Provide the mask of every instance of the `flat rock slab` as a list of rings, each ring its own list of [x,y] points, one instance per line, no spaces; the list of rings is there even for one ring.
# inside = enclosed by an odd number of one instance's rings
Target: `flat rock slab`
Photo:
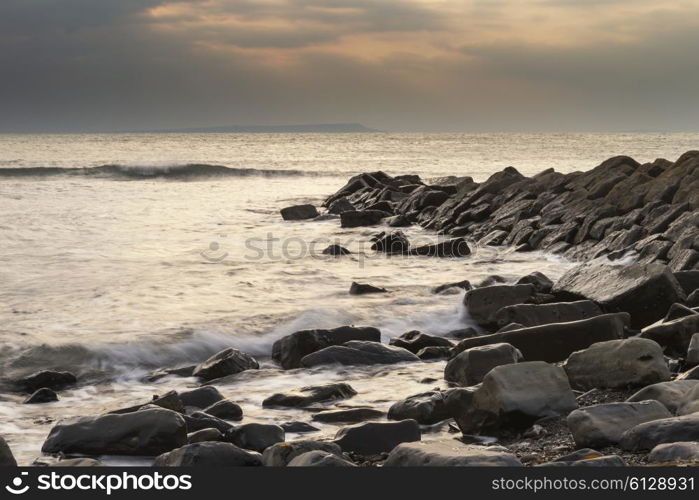
[[[339,346],[331,346],[303,357],[300,366],[309,367],[332,364],[349,365],[361,365],[392,364],[404,362],[415,362],[420,360],[416,355],[405,349],[393,346],[384,345],[378,342],[351,341]]]
[[[505,307],[514,305],[527,303],[533,299],[537,293],[536,288],[530,284],[524,284],[520,285],[500,285],[488,286],[467,291],[464,300],[464,304],[470,316],[479,324],[485,326],[496,324],[497,320],[495,316],[498,311]]]
[[[350,398],[358,393],[348,384],[344,383],[334,383],[317,386],[309,386],[303,387],[295,391],[287,393],[277,393],[263,400],[262,407],[280,406],[291,407],[306,407],[318,403]]]
[[[663,347],[668,355],[680,357],[684,357],[689,349],[689,345],[694,334],[699,332],[699,315],[690,315],[669,321],[665,321],[651,325],[643,329],[641,333],[641,337],[655,341]]]
[[[559,303],[537,304],[522,304],[507,306],[499,310],[495,314],[495,319],[498,327],[502,327],[512,323],[520,324],[524,327],[529,327],[554,323],[560,323],[578,321],[601,315],[604,313],[596,303],[588,300],[584,300],[567,303],[563,302]]]
[[[384,464],[385,467],[400,466],[414,467],[418,466],[447,467],[501,466],[518,466],[522,465],[517,457],[502,447],[490,447],[465,444],[454,439],[445,439],[433,441],[421,441],[409,443],[402,443],[392,450]]]

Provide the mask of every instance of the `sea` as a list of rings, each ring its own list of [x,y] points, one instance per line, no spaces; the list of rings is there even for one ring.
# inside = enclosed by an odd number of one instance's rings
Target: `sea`
[[[143,378],[156,369],[195,364],[230,346],[256,356],[262,367],[217,386],[225,396],[242,405],[246,422],[310,421],[308,411],[261,409],[261,401],[271,394],[310,385],[343,381],[351,384],[359,395],[338,405],[386,408],[397,399],[443,386],[444,362],[374,367],[332,367],[283,371],[270,360],[271,346],[280,337],[302,329],[358,325],[379,327],[384,341],[413,329],[438,336],[472,324],[462,304],[463,291],[435,295],[434,286],[467,279],[474,283],[496,274],[511,282],[535,270],[556,278],[575,263],[539,252],[520,254],[506,248],[478,248],[467,258],[389,257],[370,251],[370,239],[381,227],[343,229],[335,216],[306,221],[282,221],[280,208],[309,202],[317,206],[355,174],[380,170],[390,174],[418,174],[426,182],[448,176],[470,176],[479,182],[509,165],[528,176],[550,168],[564,173],[592,169],[610,156],[628,155],[643,163],[660,157],[672,160],[699,146],[699,133],[413,134],[138,134],[0,135],[0,431],[21,464],[33,463],[50,428],[63,418],[93,415],[150,400],[152,395],[197,387],[196,379],[170,377],[147,383]],[[60,392],[58,403],[22,404],[25,396],[12,391],[11,380],[44,369],[70,370],[80,378],[78,386]],[[351,296],[347,293],[353,281],[385,287],[388,294]],[[440,236],[417,226],[404,230],[412,241],[437,241]],[[354,254],[340,258],[321,254],[332,242],[348,247]],[[332,437],[338,426],[312,423],[320,430],[306,437]],[[107,464],[143,464],[143,459],[105,456]]]

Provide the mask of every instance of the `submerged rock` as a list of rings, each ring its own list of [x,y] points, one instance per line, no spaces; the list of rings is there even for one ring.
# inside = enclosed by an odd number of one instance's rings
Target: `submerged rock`
[[[354,211],[345,211],[340,214],[341,220],[341,227],[346,228],[350,228],[364,226],[370,226],[378,224],[383,219],[391,215],[390,213],[380,210],[358,210]]]
[[[337,256],[348,255],[352,252],[346,248],[342,246],[337,244],[333,244],[325,248],[322,252],[325,255],[330,255]]]
[[[259,453],[255,453],[244,450],[230,443],[222,442],[202,442],[187,445],[157,456],[153,465],[157,467],[186,467],[199,466],[218,467],[261,466],[261,457]]]
[[[349,408],[347,409],[343,409],[322,411],[313,415],[311,420],[326,423],[356,423],[385,417],[385,412],[372,408]]]
[[[56,393],[52,390],[48,388],[41,388],[36,391],[24,400],[24,404],[34,404],[54,402],[58,401],[58,397]]]
[[[308,204],[298,205],[285,208],[280,211],[283,219],[289,221],[294,220],[298,220],[311,219],[317,217],[319,214],[315,206]]]
[[[330,364],[355,365],[393,364],[404,362],[419,361],[418,357],[406,349],[382,344],[378,342],[351,341],[339,346],[330,346],[303,357],[300,364],[304,367],[311,367]]]
[[[9,446],[4,438],[0,436],[0,466],[10,466],[14,467],[18,465],[17,464],[13,454]]]
[[[60,372],[48,370],[43,370],[20,379],[15,382],[19,389],[28,393],[32,393],[42,388],[47,388],[56,391],[60,390],[75,384],[77,380],[76,376],[68,371]]]
[[[447,339],[443,337],[428,335],[416,330],[415,330],[404,333],[398,337],[390,339],[389,344],[394,346],[403,348],[415,354],[427,347],[445,347],[449,348],[453,347],[453,343]]]
[[[399,444],[405,442],[419,441],[421,437],[420,427],[415,420],[405,420],[398,422],[368,422],[342,428],[337,432],[334,442],[340,446],[343,451],[355,452],[365,456],[374,455],[385,452],[389,452]]]
[[[366,284],[354,282],[352,282],[349,292],[350,295],[361,295],[379,293],[387,293],[388,291],[384,288],[377,287],[370,284]]]
[[[348,384],[344,383],[334,383],[320,386],[307,386],[290,393],[277,393],[265,399],[262,403],[263,407],[283,406],[288,407],[307,407],[313,404],[350,398],[358,393]]]
[[[401,466],[414,467],[418,466],[437,467],[471,467],[494,466],[521,466],[519,459],[502,447],[490,447],[465,444],[455,439],[444,439],[442,440],[424,442],[422,441],[400,444],[393,449],[384,464],[385,467]]]
[[[208,381],[235,374],[250,369],[258,369],[260,364],[252,357],[237,349],[229,348],[218,353],[196,367],[192,375]]]

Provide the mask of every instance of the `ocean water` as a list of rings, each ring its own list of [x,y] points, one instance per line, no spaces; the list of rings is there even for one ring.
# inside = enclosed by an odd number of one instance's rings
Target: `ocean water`
[[[699,144],[699,134],[156,134],[94,135],[0,135],[0,366],[2,382],[43,368],[75,371],[82,383],[76,388],[60,392],[60,402],[42,405],[22,405],[23,396],[4,389],[0,390],[0,434],[7,439],[21,463],[31,463],[53,423],[63,417],[89,415],[149,400],[150,395],[197,386],[194,379],[168,378],[145,384],[141,377],[155,369],[199,362],[231,345],[258,357],[264,369],[246,373],[218,387],[223,393],[243,406],[246,421],[310,420],[307,412],[260,409],[260,402],[271,393],[315,383],[349,381],[360,393],[346,405],[370,405],[385,409],[397,399],[440,385],[444,362],[405,366],[281,371],[268,359],[273,341],[300,329],[354,324],[380,327],[385,340],[415,328],[436,335],[471,325],[460,294],[434,295],[431,288],[442,283],[469,279],[475,282],[495,273],[511,280],[537,269],[555,279],[573,264],[541,253],[514,254],[510,249],[475,249],[473,255],[460,259],[378,256],[369,250],[368,239],[381,228],[341,229],[336,217],[318,221],[283,222],[278,209],[301,202],[318,204],[358,172],[382,170],[390,174],[417,173],[424,179],[467,174],[479,181],[509,165],[530,176],[550,167],[562,172],[591,169],[612,155],[627,154],[643,162],[662,157],[672,160]],[[353,297],[346,294],[353,280],[389,288],[389,295]],[[341,243],[357,253],[350,257],[336,258],[320,254],[329,243]],[[414,226],[405,231],[412,240],[434,241],[439,236]],[[331,435],[338,427],[320,424],[320,435]],[[430,385],[419,382],[426,377],[438,379]]]

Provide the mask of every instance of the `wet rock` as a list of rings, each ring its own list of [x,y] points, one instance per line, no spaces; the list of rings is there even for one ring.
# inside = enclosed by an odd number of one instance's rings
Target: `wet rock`
[[[413,330],[405,333],[398,337],[390,339],[389,344],[394,346],[403,348],[415,354],[427,347],[445,347],[449,348],[453,347],[452,342],[443,337],[428,335],[416,330]]]
[[[270,424],[250,423],[229,429],[225,434],[223,438],[227,441],[245,449],[262,452],[267,448],[277,443],[285,442],[285,433],[282,427]]]
[[[519,459],[504,448],[496,446],[490,447],[465,444],[455,439],[445,439],[425,442],[421,441],[400,444],[393,449],[384,464],[385,467],[398,466],[414,467],[419,466],[448,467],[509,466],[521,466]]]
[[[154,371],[143,379],[147,382],[154,382],[159,380],[168,376],[191,377],[196,366],[197,365],[189,365],[185,366],[172,368],[165,368]]]
[[[410,244],[407,238],[403,232],[398,230],[399,231],[382,232],[372,237],[373,244],[372,244],[371,249],[377,251],[392,254],[400,254],[405,253],[410,249]]]
[[[337,215],[341,215],[343,212],[354,211],[355,209],[351,202],[348,201],[346,197],[341,197],[332,202],[328,207],[328,212]]]
[[[336,256],[347,255],[351,254],[351,251],[344,247],[340,245],[336,244],[332,244],[325,248],[322,252],[325,255],[331,255]]]
[[[215,417],[227,420],[242,420],[243,416],[242,408],[237,404],[229,400],[221,400],[203,410],[204,412]]]
[[[280,425],[286,433],[307,433],[316,432],[320,430],[320,429],[309,424],[305,422],[297,421],[292,421],[290,422],[285,422]]]
[[[250,369],[258,369],[260,364],[252,357],[237,349],[229,348],[218,353],[196,367],[192,375],[208,381],[235,374]]]
[[[343,451],[358,453],[365,456],[374,455],[385,452],[389,452],[401,443],[421,440],[421,433],[418,423],[413,420],[404,420],[399,422],[367,422],[342,428],[337,432],[334,442],[340,446]]]
[[[301,361],[301,366],[309,368],[310,367],[332,364],[351,365],[361,365],[392,364],[404,362],[419,361],[418,357],[406,349],[385,345],[377,342],[351,341],[339,346],[331,346],[303,357]]]
[[[412,419],[423,425],[431,425],[452,417],[451,413],[447,407],[445,395],[439,391],[431,391],[425,393],[414,395],[393,404],[388,411],[388,419],[393,420],[401,420]]]
[[[259,453],[253,453],[242,449],[230,443],[222,442],[201,442],[186,445],[163,454],[157,456],[153,465],[157,467],[187,467],[198,466],[221,467],[261,466],[261,458]]]
[[[326,423],[356,423],[385,417],[385,412],[372,408],[350,408],[348,409],[343,409],[322,411],[313,415],[311,420]]]
[[[330,384],[317,386],[307,386],[290,393],[277,393],[265,399],[262,404],[265,407],[281,406],[288,407],[307,407],[313,404],[350,398],[358,393],[348,384],[344,383],[334,383]]]
[[[348,211],[340,213],[341,221],[341,227],[345,228],[349,228],[365,226],[370,226],[378,224],[383,219],[392,215],[390,213],[380,210],[359,210],[355,211]]]
[[[13,454],[9,446],[4,438],[0,436],[0,466],[10,466],[14,467],[18,465],[17,464]]]
[[[669,382],[662,382],[650,385],[641,389],[629,397],[626,402],[636,402],[648,400],[654,400],[663,404],[671,413],[675,414],[683,403],[687,394],[698,385],[699,380],[677,380]]]
[[[673,303],[682,302],[686,299],[684,292],[668,267],[660,264],[613,266],[590,262],[578,266],[565,273],[554,286],[552,293],[564,300],[587,299],[598,303],[608,312],[628,312],[631,316],[631,327],[642,328],[662,318]]]
[[[442,347],[430,346],[422,349],[416,354],[420,360],[426,361],[446,359],[450,357],[451,347]]]
[[[317,329],[313,330],[302,330],[286,336],[277,341],[273,345],[272,358],[285,369],[298,368],[303,357],[326,347],[342,344],[349,341],[358,340],[380,342],[381,338],[381,333],[378,329],[370,327],[363,327],[344,326],[328,330]]]
[[[414,255],[434,257],[461,257],[471,255],[471,250],[464,238],[455,238],[435,244],[429,244],[410,249],[410,254]]]
[[[262,463],[264,466],[283,467],[287,466],[295,457],[311,451],[320,451],[338,456],[342,456],[342,450],[336,443],[308,440],[283,443],[278,443],[271,446],[264,450],[262,457]]]
[[[572,386],[582,390],[588,390],[594,388],[623,388],[648,385],[670,380],[671,376],[661,348],[657,343],[646,339],[638,338],[630,338],[621,340],[612,340],[594,344],[586,349],[572,353],[564,365],[567,374]]]
[[[293,458],[288,464],[289,467],[355,467],[356,465],[346,460],[335,454],[326,452],[321,450],[317,450],[304,453]]]
[[[212,386],[204,386],[192,390],[183,392],[179,394],[179,399],[185,407],[193,407],[201,409],[207,408],[220,401],[224,400],[224,397],[216,387]]]
[[[604,314],[597,304],[591,301],[584,300],[567,303],[533,304],[520,304],[505,307],[496,312],[494,318],[499,328],[509,324],[514,323],[520,324],[524,327],[529,327],[554,323],[560,323],[584,320],[593,317]]]
[[[222,433],[225,433],[233,427],[231,424],[221,419],[200,411],[196,411],[191,414],[184,416],[187,428],[187,432],[192,433],[203,429],[214,428],[218,430]]]
[[[526,284],[524,285],[498,285],[476,288],[467,292],[464,298],[464,303],[471,317],[479,324],[483,326],[494,325],[496,322],[495,314],[503,308],[508,306],[527,303],[533,300],[536,293],[536,288],[532,285]]]
[[[688,442],[680,442],[660,444],[654,447],[648,455],[648,461],[651,463],[678,462],[687,461],[699,461],[699,442],[694,441]]]
[[[663,347],[666,354],[673,356],[682,357],[687,353],[692,336],[699,331],[699,315],[690,315],[666,322],[662,322],[651,325],[643,329],[641,333],[641,337],[655,341]]]
[[[388,291],[384,288],[374,286],[370,284],[366,284],[362,283],[352,282],[349,292],[350,295],[360,295],[380,293],[387,293]]]
[[[185,413],[185,408],[177,392],[175,391],[170,391],[161,396],[154,394],[152,400],[146,403],[136,405],[129,407],[111,411],[108,413],[119,414],[134,412],[149,407],[158,407],[178,412],[179,413]]]
[[[464,413],[456,417],[456,421],[463,433],[468,434],[505,428],[525,429],[541,418],[563,415],[577,408],[576,399],[571,389],[565,371],[561,368],[538,360],[513,364],[497,366],[486,375],[481,385],[474,392],[471,407]]]
[[[280,211],[283,219],[288,221],[310,219],[317,217],[319,214],[315,206],[308,204],[303,204],[284,208]]]
[[[70,386],[76,383],[77,379],[75,375],[69,372],[60,372],[48,370],[44,370],[22,378],[16,381],[16,384],[20,390],[30,393],[32,393],[42,388],[48,388],[57,391]]]
[[[635,452],[650,450],[660,444],[688,441],[694,441],[699,440],[699,414],[689,415],[658,420],[640,424],[625,432],[620,442],[620,446],[623,450]]]
[[[44,453],[55,453],[97,455],[157,455],[184,445],[187,441],[187,429],[184,418],[176,412],[163,409],[149,409],[125,414],[109,414],[96,417],[86,417],[64,420],[53,427],[42,447]]]
[[[472,288],[471,284],[469,280],[464,280],[459,282],[449,283],[437,286],[431,291],[436,294],[441,294],[449,290],[454,289],[471,290]]]
[[[688,349],[687,356],[685,361],[688,366],[694,366],[699,365],[699,331],[691,337]]]
[[[625,403],[621,402],[595,405],[575,410],[568,415],[567,422],[577,447],[604,447],[617,444],[620,440],[624,432],[641,423],[672,417],[666,407],[657,401],[644,401],[640,402]]]
[[[523,359],[521,352],[510,344],[504,343],[496,343],[467,349],[452,358],[447,364],[444,371],[444,378],[449,382],[464,386],[468,386],[475,385],[481,382],[487,373],[491,371],[494,367],[517,362]]]
[[[550,279],[541,272],[536,271],[519,279],[515,284],[529,284],[533,285],[538,293],[550,293],[551,290],[554,284]]]
[[[214,428],[206,428],[187,434],[187,440],[189,444],[192,444],[201,442],[214,441],[223,441],[223,434],[218,429]]]
[[[472,338],[480,335],[476,329],[471,327],[467,327],[462,329],[452,330],[445,334],[446,337],[458,339],[463,339]]]
[[[36,391],[24,400],[24,404],[34,404],[55,402],[58,401],[58,397],[56,393],[52,390],[48,388],[41,388]]]
[[[580,321],[536,326],[508,332],[486,335],[465,339],[452,349],[453,355],[473,347],[503,342],[511,344],[518,349],[527,361],[539,361],[556,362],[566,360],[571,353],[588,347],[596,342],[623,338],[630,320],[628,313],[604,314],[603,315]]]

